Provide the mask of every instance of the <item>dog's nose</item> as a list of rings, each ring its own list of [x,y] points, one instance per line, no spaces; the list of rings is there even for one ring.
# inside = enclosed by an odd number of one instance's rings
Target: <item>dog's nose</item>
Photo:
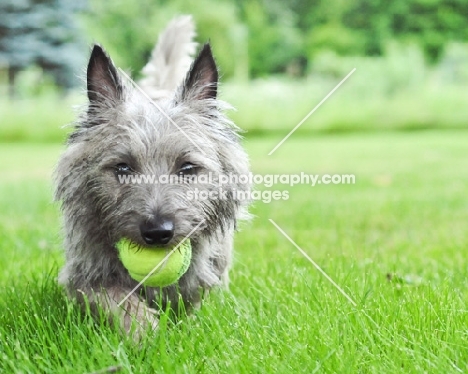
[[[160,220],[147,222],[141,225],[140,228],[141,235],[146,244],[151,245],[162,245],[166,244],[173,238],[174,234],[174,224],[172,220],[164,219]]]

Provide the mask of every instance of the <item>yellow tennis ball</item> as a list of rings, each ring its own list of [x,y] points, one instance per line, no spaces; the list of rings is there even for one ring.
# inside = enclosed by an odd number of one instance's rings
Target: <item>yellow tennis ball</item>
[[[117,248],[119,252],[119,256],[124,266],[134,280],[141,282],[144,280],[143,284],[152,287],[163,287],[176,283],[188,269],[191,259],[191,244],[188,238],[176,249],[172,252],[175,247],[142,247],[124,238],[117,243]],[[144,281],[145,277],[152,272],[152,274]]]

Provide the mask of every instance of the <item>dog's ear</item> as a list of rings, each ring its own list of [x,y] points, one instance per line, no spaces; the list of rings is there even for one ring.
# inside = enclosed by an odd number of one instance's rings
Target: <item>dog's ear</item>
[[[182,89],[181,96],[182,101],[194,99],[198,100],[207,99],[215,99],[217,95],[218,75],[217,67],[213,57],[210,45],[207,42],[203,47],[198,56],[194,61],[187,75]]]
[[[87,69],[87,93],[90,103],[95,104],[99,104],[105,102],[117,102],[122,96],[122,85],[116,69],[112,61],[108,55],[100,45],[95,44],[91,54]]]

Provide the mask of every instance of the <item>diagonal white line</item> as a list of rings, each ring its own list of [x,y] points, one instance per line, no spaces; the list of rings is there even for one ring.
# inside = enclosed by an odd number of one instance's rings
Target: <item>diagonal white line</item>
[[[272,155],[297,129],[320,107],[345,81],[356,71],[356,68],[353,68],[350,73],[347,74],[345,78],[343,78],[341,82],[336,85],[334,89],[327,94],[301,121],[275,146],[268,154],[268,156]]]
[[[322,367],[323,363],[329,359],[336,351],[336,349],[334,349],[328,353],[326,357],[319,362],[316,367],[312,372],[311,374],[314,374],[318,372]]]
[[[143,280],[128,293],[123,300],[119,302],[118,307],[121,307],[124,302],[150,277],[152,276],[155,271],[159,269],[172,254],[200,227],[201,223],[202,225],[205,221],[206,220],[202,220],[202,221],[198,223],[196,227],[194,227],[186,237],[165,256],[163,260],[156,265],[143,279]]]
[[[120,68],[118,68],[121,73],[122,74],[132,83],[134,87],[140,91],[150,102],[152,104],[158,109],[160,113],[174,125],[203,155],[207,154],[189,137],[187,133],[180,128],[167,114],[156,102],[152,100],[146,92],[127,74]]]
[[[279,227],[272,219],[269,219],[270,222],[291,242],[312,265],[331,283],[354,307],[358,307],[356,303],[338,284],[327,274],[325,272],[316,262],[309,257],[307,253],[303,250],[288,236],[286,232]]]
[[[308,256],[306,252],[301,249],[272,219],[268,220],[298,249],[326,279],[348,300],[353,306],[357,308],[356,302],[339,286],[325,273],[321,267],[317,264]],[[387,327],[381,326],[363,309],[356,309],[361,312],[376,328],[379,332],[381,339],[390,345],[396,346],[395,342],[390,339],[386,336],[381,333],[380,334],[380,330],[383,329],[390,335],[391,334]],[[411,340],[401,335],[398,336],[409,343],[414,344]],[[332,351],[325,359],[324,361],[330,357],[335,351]],[[401,350],[400,346],[397,348]],[[316,369],[314,372],[318,371]]]

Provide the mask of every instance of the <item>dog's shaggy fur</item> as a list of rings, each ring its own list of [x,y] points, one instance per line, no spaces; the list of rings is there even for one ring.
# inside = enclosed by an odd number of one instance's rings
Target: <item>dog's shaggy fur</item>
[[[194,187],[192,183],[170,184],[124,184],[119,182],[119,175],[182,175],[189,174],[218,176],[222,174],[248,175],[249,171],[248,159],[241,145],[237,127],[221,112],[229,106],[217,99],[218,72],[209,44],[204,45],[189,69],[194,29],[190,16],[183,16],[174,20],[160,37],[150,61],[143,71],[144,75],[141,86],[155,102],[156,106],[120,74],[102,47],[95,44],[87,68],[87,92],[89,104],[79,120],[56,169],[56,199],[60,201],[64,219],[66,262],[59,276],[60,283],[64,284],[72,297],[89,306],[93,312],[102,309],[127,332],[141,329],[159,324],[156,311],[169,303],[176,311],[181,299],[188,310],[201,301],[201,292],[227,281],[237,220],[246,214],[246,203],[233,197],[235,191],[249,191],[250,185],[241,183],[231,183],[221,186],[231,198],[225,199],[191,200],[186,197]],[[156,244],[175,245],[200,224],[191,237],[193,255],[189,269],[177,284],[163,288],[140,288],[121,303],[138,283],[131,278],[119,259],[115,244],[122,238],[128,238],[140,245]],[[219,187],[216,179],[210,183],[195,185],[199,190],[212,191]],[[147,238],[162,227],[170,230],[165,237]]]

